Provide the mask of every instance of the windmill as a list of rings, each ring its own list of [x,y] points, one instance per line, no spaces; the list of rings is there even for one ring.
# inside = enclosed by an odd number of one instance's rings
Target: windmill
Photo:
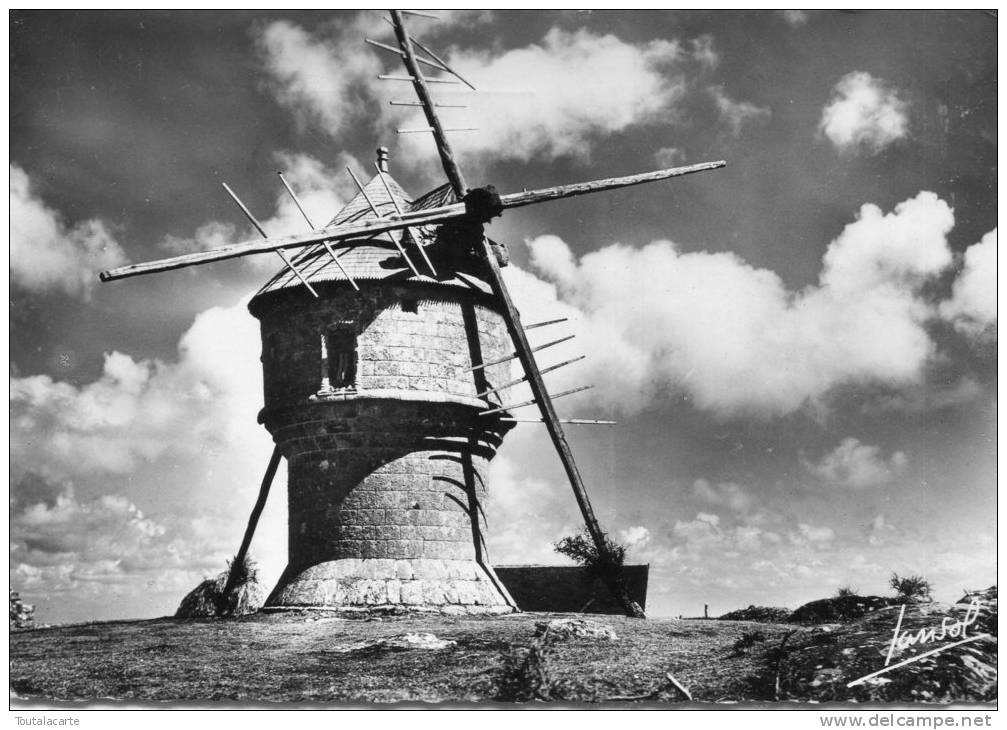
[[[469,189],[447,136],[453,130],[442,125],[429,85],[443,82],[474,86],[408,33],[402,14],[424,15],[416,11],[389,11],[397,45],[366,41],[401,58],[407,75],[378,78],[411,83],[418,101],[390,103],[421,107],[429,127],[404,131],[432,133],[448,183],[413,200],[389,174],[387,150],[380,147],[374,176],[365,184],[349,169],[359,194],[324,227],[309,219],[290,184],[279,177],[310,228],[302,234],[272,238],[226,183],[225,189],[260,234],[260,239],[101,272],[102,282],[274,251],[284,266],[248,304],[262,325],[265,404],[259,418],[276,442],[235,563],[243,560],[282,455],[288,461],[289,563],[266,608],[361,608],[389,605],[479,613],[512,611],[516,607],[485,558],[480,519],[488,466],[505,434],[519,420],[510,411],[535,404],[565,471],[602,565],[615,566],[562,425],[591,421],[559,418],[552,401],[590,385],[551,395],[542,376],[576,360],[540,368],[534,354],[569,337],[532,347],[525,332],[563,320],[524,325],[501,274],[506,250],[483,234],[483,225],[511,208],[667,179],[722,167],[721,161],[502,195],[491,185]],[[616,568],[603,573],[628,616],[644,615],[631,600]],[[504,404],[499,394],[520,382],[530,386],[532,401]],[[502,381],[499,367],[518,360],[524,376]],[[421,64],[448,76],[425,77]]]

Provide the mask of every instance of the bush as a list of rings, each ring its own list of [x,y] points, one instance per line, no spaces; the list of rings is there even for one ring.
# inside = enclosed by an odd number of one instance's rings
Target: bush
[[[265,591],[257,581],[258,571],[256,565],[247,557],[240,563],[228,560],[228,569],[214,578],[205,579],[192,591],[184,597],[175,615],[179,618],[188,618],[234,616],[246,615],[258,611],[265,599]],[[235,582],[229,594],[225,596],[225,591],[231,571],[234,571]]]
[[[897,594],[899,598],[911,602],[930,601],[932,588],[930,583],[921,576],[917,575],[902,577],[893,572],[892,576],[889,581],[889,585]]]
[[[859,590],[855,588],[849,586],[840,587],[837,591],[836,597],[842,598],[844,597],[859,596]]]
[[[568,557],[586,568],[591,577],[605,578],[620,571],[625,561],[626,547],[611,540],[607,535],[603,533],[603,540],[606,547],[605,554],[599,553],[598,549],[586,528],[582,532],[576,535],[563,538],[553,545],[555,551]]]
[[[503,656],[503,665],[496,700],[509,702],[523,702],[554,699],[553,694],[555,681],[552,675],[551,661],[554,638],[547,629],[534,638],[528,647],[513,646]]]
[[[733,643],[733,652],[732,656],[742,656],[745,650],[753,646],[757,643],[766,641],[766,635],[761,631],[754,631],[750,632],[744,632],[740,638]]]
[[[258,570],[257,565],[246,553],[241,562],[236,564],[234,559],[227,561],[228,571],[229,578],[231,573],[235,573],[234,587],[236,589],[250,582],[257,581],[258,577]]]
[[[557,542],[553,546],[556,552],[567,556],[585,568],[585,574],[588,579],[599,579],[607,585],[613,596],[621,604],[628,617],[645,618],[642,607],[630,598],[623,575],[623,566],[625,561],[626,547],[611,540],[605,533],[601,533],[601,540],[605,548],[600,552],[586,527],[580,534],[566,537]]]

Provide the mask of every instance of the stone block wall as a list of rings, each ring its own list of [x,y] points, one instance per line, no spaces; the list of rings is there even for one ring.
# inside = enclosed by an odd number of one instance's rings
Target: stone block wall
[[[361,558],[473,560],[480,557],[483,523],[478,505],[485,499],[489,463],[502,439],[502,432],[480,429],[474,409],[456,404],[359,397],[355,399],[320,402],[278,412],[266,422],[288,461],[289,543],[291,566],[304,566],[339,558]]]
[[[625,611],[602,581],[591,577],[582,566],[553,566],[528,565],[524,566],[495,566],[495,572],[523,611],[568,612],[622,615]],[[649,565],[625,565],[623,569],[623,575],[630,597],[642,607],[646,606]]]
[[[253,301],[252,312],[261,320],[265,405],[260,417],[288,461],[289,565],[266,605],[275,608],[347,606],[423,605],[464,607],[465,611],[512,610],[484,559],[483,514],[489,463],[510,425],[477,413],[488,406],[476,395],[493,383],[512,379],[509,364],[471,371],[472,365],[500,359],[512,351],[505,324],[484,294],[445,286],[384,284],[364,286],[361,292],[328,288],[320,299],[282,297]],[[321,346],[324,334],[336,331],[343,342],[348,331],[357,338],[353,382],[346,387],[330,387],[325,362],[333,354]]]
[[[512,350],[504,321],[482,296],[446,287],[388,285],[380,287],[364,287],[363,292],[342,291],[315,301],[300,298],[281,299],[275,306],[258,306],[263,343],[264,397],[266,409],[300,403],[314,395],[324,395],[321,336],[329,330],[351,330],[357,337],[355,391],[394,390],[433,393],[471,399],[484,388],[485,376],[499,383],[510,379],[511,364],[488,367],[489,373],[471,372],[472,365],[499,359]]]

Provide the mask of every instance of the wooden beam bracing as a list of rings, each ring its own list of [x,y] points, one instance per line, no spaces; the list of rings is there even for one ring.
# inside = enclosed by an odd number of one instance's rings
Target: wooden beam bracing
[[[101,281],[108,281],[150,273],[156,273],[206,263],[262,253],[280,249],[296,248],[325,241],[338,241],[375,235],[414,226],[425,226],[461,220],[467,217],[465,203],[454,203],[442,207],[413,211],[378,219],[369,219],[315,230],[309,233],[235,243],[212,249],[149,262],[127,265],[99,273]],[[664,179],[721,167],[725,164],[721,161],[664,170],[623,177],[509,194],[501,196],[501,205],[505,208],[516,207]],[[441,134],[433,132],[439,148],[447,142],[442,130]],[[441,158],[446,166],[446,159],[454,160],[449,148],[448,158]],[[461,197],[468,190],[462,186]],[[459,189],[452,183],[452,189]]]
[[[394,106],[402,106],[419,107],[423,105],[420,102],[414,101],[401,101],[393,100],[388,103]],[[437,102],[434,107],[441,108],[468,108],[468,104],[457,104],[443,103]]]
[[[491,393],[497,392],[521,383],[527,381],[527,375],[521,377],[498,386],[486,390],[477,394],[476,397],[483,397]],[[553,371],[572,363],[585,359],[587,357],[583,355],[542,369],[539,372],[543,374]]]
[[[268,240],[269,237],[259,222],[231,188],[226,183],[222,183],[222,186],[260,234],[262,238]],[[290,269],[315,298],[319,298],[318,294],[309,282],[294,265],[285,252],[281,249],[276,249],[277,253],[286,266]]]
[[[423,104],[423,109],[429,125],[433,128],[433,134],[442,165],[456,195],[459,200],[463,198],[468,189],[463,176],[441,126],[440,121],[436,114],[433,100],[427,87],[427,81],[422,74],[409,36],[406,30],[400,11],[390,10],[391,20],[399,46],[405,55],[404,64],[409,74],[419,101]]]
[[[389,197],[393,204],[397,214],[401,216],[403,212],[396,198],[393,194],[384,172],[376,161],[374,164],[378,178],[380,179]],[[432,275],[436,277],[437,273],[424,248],[421,244],[419,237],[412,228],[407,228],[406,231],[413,239]]]
[[[488,415],[504,411],[529,406],[537,403],[536,398],[522,403],[502,405],[488,410],[481,411],[478,415]],[[552,401],[565,396],[593,388],[593,385],[587,385],[561,392],[549,396]]]
[[[516,352],[494,361],[478,364],[468,370],[473,371],[501,364],[521,357],[520,353]],[[534,353],[572,339],[576,336],[570,335],[560,339],[552,341],[536,347],[528,349],[528,353]]]
[[[419,48],[431,58],[435,61],[440,64],[442,68],[450,73],[471,89],[477,91],[476,87],[454,70],[442,59],[435,53],[415,39],[411,39],[413,44]],[[425,60],[417,56],[417,61],[422,62]]]
[[[364,42],[370,45],[397,54],[400,58],[404,58],[403,52],[399,49],[394,47],[368,38],[364,38]],[[448,71],[450,70],[438,63],[421,58],[417,58],[419,62],[442,71]]]
[[[378,80],[389,81],[398,81],[413,82],[417,81],[415,77],[382,74],[377,76]],[[424,81],[428,83],[456,85],[460,85],[462,82],[456,79],[430,78],[425,78]]]
[[[525,331],[542,327],[558,323],[567,322],[569,319],[564,317],[556,319],[544,321],[524,326]]]
[[[429,127],[420,127],[418,128],[399,128],[395,131],[399,134],[422,133],[428,133],[433,132],[433,128]],[[479,127],[445,127],[442,131],[447,132],[479,131]]]
[[[372,213],[379,219],[383,219],[384,215],[380,212],[362,184],[349,166],[346,169],[361,194],[365,199],[371,209]],[[396,247],[409,267],[418,278],[421,275],[412,262],[400,241],[389,231],[387,237]]]
[[[234,588],[240,571],[240,567],[244,561],[260,517],[266,502],[268,494],[282,455],[278,446],[275,446],[267,466],[260,488],[256,502],[253,507],[239,550],[231,564],[227,580],[220,596],[225,602]],[[224,605],[217,609],[223,614]]]
[[[601,425],[610,426],[617,425],[617,421],[609,420],[587,419],[560,419],[561,423],[577,425]],[[536,423],[540,424],[544,423],[543,419],[501,417],[500,420],[504,422],[519,423]]]
[[[281,170],[278,174],[281,181],[298,209],[306,221],[310,229],[314,231],[315,227],[300,202],[295,192],[284,176]],[[332,260],[355,290],[360,291],[360,288],[343,266],[327,241],[321,241],[322,244]]]

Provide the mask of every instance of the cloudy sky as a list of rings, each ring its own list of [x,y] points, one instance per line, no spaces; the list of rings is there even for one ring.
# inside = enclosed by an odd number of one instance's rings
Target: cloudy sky
[[[490,234],[509,244],[513,264],[505,271],[526,321],[569,315],[576,344],[541,359],[543,365],[582,353],[588,360],[546,377],[554,389],[593,382],[595,390],[557,402],[563,416],[618,419],[617,428],[571,427],[574,449],[604,528],[630,545],[630,558],[651,564],[649,608],[652,615],[716,614],[751,604],[796,606],[845,586],[883,594],[891,572],[924,574],[944,600],[995,581],[996,251],[996,20],[985,13],[460,12],[410,21],[415,34],[488,95],[439,90],[444,100],[469,104],[444,116],[447,125],[480,127],[455,137],[470,184],[492,183],[507,192],[723,158],[726,169],[639,188],[520,209],[493,223]],[[411,99],[409,86],[376,80],[396,59],[361,43],[365,36],[387,41],[390,30],[378,13],[13,12],[11,16],[11,581],[48,622],[166,615],[200,578],[218,572],[236,549],[271,448],[255,416],[261,405],[258,333],[244,303],[278,263],[269,255],[99,285],[97,270],[251,238],[252,233],[219,186],[228,181],[274,235],[303,230],[274,173],[284,169],[317,219],[329,219],[352,194],[344,166],[367,171],[378,143],[392,148],[392,174],[415,196],[443,182],[428,139],[393,131],[418,121],[386,102]],[[511,434],[494,465],[489,515],[494,563],[561,562],[550,543],[579,529],[577,507],[542,427],[527,423]],[[285,481],[279,478],[252,548],[268,584],[275,581],[285,561]]]

